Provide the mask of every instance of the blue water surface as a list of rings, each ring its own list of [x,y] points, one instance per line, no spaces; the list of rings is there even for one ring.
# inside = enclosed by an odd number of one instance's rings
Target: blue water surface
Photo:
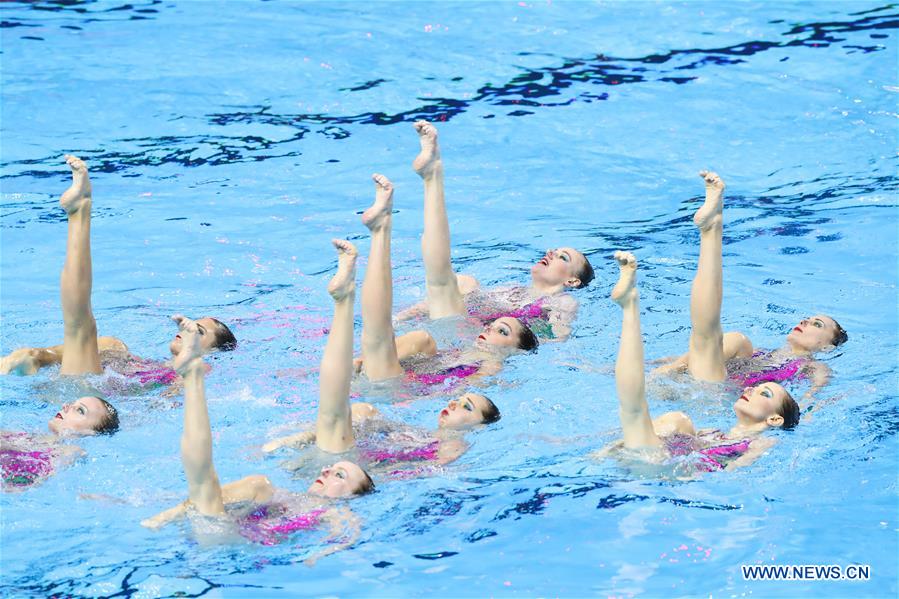
[[[550,246],[580,247],[595,265],[597,281],[576,295],[582,304],[571,339],[512,359],[486,392],[504,412],[500,423],[470,434],[471,451],[436,477],[380,483],[377,494],[350,503],[364,524],[358,543],[309,567],[302,562],[324,545],[320,534],[299,534],[281,546],[200,543],[188,525],[147,532],[137,523],[187,494],[179,457],[180,399],[157,393],[116,396],[124,427],[115,437],[79,440],[88,455],[31,491],[2,495],[2,592],[12,596],[721,596],[897,596],[897,92],[898,9],[879,2],[518,2],[388,3],[39,0],[3,3],[0,246],[3,350],[60,342],[59,271],[64,259],[66,223],[56,199],[69,180],[61,155],[74,152],[88,162],[93,180],[93,306],[101,334],[120,336],[138,356],[166,358],[171,314],[214,315],[234,325],[240,348],[216,357],[207,383],[218,473],[224,481],[261,471],[282,487],[299,491],[309,484],[257,450],[266,440],[315,418],[318,366],[332,303],[324,288],[336,265],[329,239],[352,238],[366,256],[368,237],[357,216],[372,200],[371,172],[385,172],[397,185],[392,248],[397,308],[423,298],[421,182],[409,166],[418,149],[412,121],[426,117],[440,127],[455,266],[491,286],[527,282],[529,266]],[[629,249],[639,258],[643,327],[648,359],[682,352],[689,336],[689,292],[699,246],[691,216],[702,200],[702,168],[713,168],[726,179],[724,326],[746,332],[759,347],[777,347],[797,320],[814,312],[834,315],[849,333],[849,343],[823,358],[835,376],[818,398],[826,404],[750,468],[681,481],[637,474],[615,461],[588,457],[619,435],[613,368],[621,313],[607,296],[615,275],[611,252]],[[30,378],[2,377],[2,429],[40,431],[61,403],[84,392],[52,369]],[[683,409],[704,427],[728,427],[734,391],[672,382],[649,385],[652,413]],[[746,582],[740,564],[870,564],[870,581]],[[449,396],[396,404],[374,395],[388,417],[426,427]]]

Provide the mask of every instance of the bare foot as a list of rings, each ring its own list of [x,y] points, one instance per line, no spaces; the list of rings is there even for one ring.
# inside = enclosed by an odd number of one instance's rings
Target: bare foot
[[[386,177],[377,173],[372,175],[376,188],[375,202],[362,214],[362,223],[372,231],[380,229],[388,222],[391,215],[392,209],[393,183]]]
[[[614,256],[618,263],[620,270],[619,279],[611,293],[612,300],[622,306],[629,304],[636,300],[638,296],[636,288],[636,277],[637,263],[636,259],[632,253],[620,251],[616,251]]]
[[[81,159],[71,155],[65,155],[66,161],[72,171],[73,183],[62,195],[60,199],[61,207],[70,215],[76,213],[81,209],[85,202],[91,199],[92,190],[86,165]]]
[[[200,340],[200,333],[196,322],[182,315],[173,315],[172,320],[179,324],[179,335],[181,339],[181,347],[179,352],[175,357],[173,361],[173,367],[179,374],[183,375],[195,368],[199,368],[202,371],[203,364],[202,359],[204,352]]]
[[[413,170],[423,178],[427,178],[431,176],[435,173],[436,169],[441,163],[439,148],[437,139],[438,135],[436,128],[428,122],[423,120],[419,120],[414,125],[419,137],[421,149],[419,154],[413,162]]]
[[[716,224],[720,224],[721,220],[723,199],[723,192],[725,188],[725,183],[716,173],[703,170],[698,174],[704,179],[706,188],[706,197],[703,206],[698,210],[694,216],[694,222],[700,230],[705,230]]]
[[[355,290],[355,266],[358,254],[354,245],[347,240],[333,239],[332,242],[338,253],[338,267],[337,272],[328,284],[328,292],[335,301],[343,300]]]

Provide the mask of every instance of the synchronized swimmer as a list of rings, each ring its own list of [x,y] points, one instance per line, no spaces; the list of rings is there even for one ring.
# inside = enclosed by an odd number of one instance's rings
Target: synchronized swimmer
[[[91,271],[90,236],[92,189],[84,161],[67,154],[66,161],[71,170],[73,182],[60,198],[60,205],[67,214],[68,226],[66,257],[61,276],[61,292],[64,327],[64,344],[43,350],[20,350],[0,363],[3,373],[18,372],[31,374],[37,370],[37,364],[60,364],[60,375],[80,375],[100,372],[99,346],[91,304]],[[20,490],[40,482],[82,453],[77,446],[60,443],[62,437],[115,433],[119,426],[118,411],[102,397],[84,396],[64,405],[48,423],[49,435],[4,431],[0,432],[0,468],[5,489]]]
[[[526,287],[514,287],[502,290],[483,291],[474,276],[455,273],[452,268],[450,234],[445,201],[443,161],[441,156],[436,128],[426,121],[417,121],[414,126],[419,135],[420,152],[413,162],[413,169],[422,178],[424,186],[424,229],[422,237],[422,252],[425,270],[427,297],[425,301],[401,312],[397,318],[403,321],[426,313],[432,319],[469,314],[485,323],[504,317],[516,318],[539,330],[543,339],[566,339],[578,308],[577,300],[563,291],[584,288],[594,279],[594,271],[587,257],[575,248],[563,247],[549,250],[531,269],[531,284]]]
[[[64,324],[64,344],[47,347],[29,347],[17,349],[0,360],[0,374],[33,375],[46,366],[60,365],[60,374],[69,375],[98,374],[102,372],[101,366],[106,365],[142,384],[169,384],[175,381],[176,374],[169,364],[140,358],[130,354],[127,345],[118,338],[108,336],[98,337],[96,323],[91,306],[92,276],[92,261],[90,240],[91,224],[92,188],[87,168],[84,162],[76,157],[67,154],[66,161],[72,171],[73,183],[61,196],[60,203],[68,216],[68,234],[66,259],[61,278],[61,295]],[[237,344],[234,334],[223,322],[211,317],[204,317],[197,321],[201,337],[201,345],[206,352],[234,350]],[[177,355],[182,344],[177,334],[172,340],[169,347],[172,356]]]
[[[723,288],[722,250],[724,181],[715,173],[703,170],[700,174],[705,183],[705,202],[694,216],[694,222],[700,232],[700,256],[691,292],[690,311],[692,324],[688,353],[655,370],[655,375],[686,370],[696,380],[719,382],[728,378],[728,365],[742,362],[740,370],[729,373],[734,381],[746,385],[753,385],[762,382],[783,382],[798,376],[812,378],[813,386],[811,393],[827,384],[831,372],[825,364],[812,360],[813,353],[830,351],[848,340],[847,332],[830,316],[818,315],[803,319],[787,336],[785,347],[774,351],[756,350],[747,336],[738,332],[723,332],[720,320]]]
[[[0,361],[2,374],[33,374],[43,367],[58,364],[60,375],[101,374],[104,367],[137,379],[140,385],[180,383],[185,398],[181,455],[187,486],[187,500],[141,522],[153,529],[193,514],[215,518],[248,541],[268,545],[282,542],[295,532],[317,528],[330,529],[332,542],[312,560],[352,545],[358,537],[359,519],[340,501],[373,492],[375,484],[367,469],[384,481],[434,474],[468,450],[465,432],[500,420],[500,409],[482,393],[461,392],[436,413],[437,431],[424,431],[383,417],[371,403],[349,401],[352,377],[420,384],[456,394],[458,385],[489,385],[508,357],[537,350],[540,339],[561,341],[568,337],[579,305],[567,291],[586,287],[595,277],[587,256],[569,246],[550,250],[531,268],[531,285],[484,292],[474,278],[454,272],[450,258],[450,235],[444,195],[443,165],[434,125],[417,121],[420,149],[412,167],[424,182],[424,228],[422,244],[427,300],[399,313],[396,319],[457,317],[480,321],[484,328],[468,349],[443,352],[425,328],[397,336],[394,329],[391,247],[394,186],[386,176],[374,174],[375,200],[360,219],[371,235],[370,253],[362,286],[361,357],[353,357],[357,249],[349,241],[334,239],[338,270],[327,286],[335,306],[320,365],[319,398],[315,428],[268,441],[262,448],[265,453],[311,445],[340,459],[324,469],[302,494],[274,488],[266,476],[257,474],[222,485],[213,463],[212,432],[205,395],[206,353],[235,349],[238,342],[226,325],[211,317],[195,320],[175,315],[179,330],[170,344],[171,363],[154,362],[132,357],[124,343],[113,337],[99,337],[91,306],[90,214],[93,194],[85,163],[67,155],[74,182],[60,200],[68,216],[68,244],[60,285],[65,333],[62,346],[18,349]],[[758,352],[744,334],[721,330],[723,199],[725,184],[714,172],[702,171],[706,199],[693,218],[700,234],[700,256],[690,298],[691,328],[688,352],[654,371],[653,375],[684,371],[697,381],[733,381],[746,386],[732,407],[737,421],[729,431],[699,430],[683,411],[650,418],[636,279],[637,261],[631,253],[615,252],[620,274],[610,296],[622,309],[622,325],[615,374],[623,439],[598,453],[603,457],[629,450],[641,460],[656,463],[686,456],[693,458],[693,473],[746,467],[775,444],[772,437],[760,434],[769,429],[790,430],[800,422],[800,406],[780,383],[801,377],[812,379],[812,392],[828,382],[831,370],[811,357],[841,345],[849,336],[835,320],[823,314],[804,319],[788,334],[785,348]],[[58,442],[59,437],[113,433],[119,428],[119,412],[99,396],[86,396],[65,405],[48,424],[52,437],[11,431],[0,434],[4,490],[21,490],[39,482],[83,453],[77,446]]]
[[[401,362],[414,357],[431,358],[424,367],[407,373],[411,379],[426,383],[442,383],[448,378],[479,378],[495,374],[501,369],[503,360],[516,352],[536,350],[538,341],[528,326],[516,318],[502,317],[488,323],[470,348],[460,352],[440,352],[434,339],[427,331],[418,330],[395,337],[392,320],[392,274],[390,252],[391,245],[393,185],[385,176],[377,174],[372,176],[376,186],[375,203],[362,214],[362,222],[372,233],[371,249],[362,290],[362,357],[355,364],[371,381],[380,381],[408,375]]]

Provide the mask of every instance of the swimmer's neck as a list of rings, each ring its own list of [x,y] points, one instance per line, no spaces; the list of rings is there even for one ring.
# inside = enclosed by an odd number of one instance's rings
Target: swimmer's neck
[[[739,423],[735,426],[727,433],[726,437],[730,439],[740,439],[757,436],[769,426],[764,422],[760,423],[746,424]]]
[[[445,441],[464,438],[465,430],[455,429],[451,428],[439,427],[432,433],[432,437],[438,441]]]
[[[528,291],[538,297],[554,295],[563,291],[565,288],[564,284],[551,285],[541,284],[532,280],[531,284],[528,288]]]
[[[507,356],[503,353],[497,350],[483,349],[476,346],[465,350],[460,353],[458,361],[459,365],[470,364],[484,364],[489,363],[498,364],[502,364]]]
[[[792,342],[788,341],[786,345],[780,350],[789,355],[795,356],[808,357],[813,353],[805,349],[795,346]]]

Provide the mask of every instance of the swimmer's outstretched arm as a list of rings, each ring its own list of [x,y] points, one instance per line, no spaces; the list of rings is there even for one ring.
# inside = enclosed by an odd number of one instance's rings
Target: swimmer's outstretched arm
[[[261,449],[265,453],[271,453],[283,447],[302,447],[316,441],[316,435],[315,431],[301,431],[301,432],[277,438],[270,441],[264,444]]]
[[[60,364],[62,360],[62,345],[49,348],[22,348],[15,350],[0,360],[0,374],[35,375],[41,368],[52,365]]]
[[[437,347],[436,342],[432,336],[426,331],[422,330],[415,330],[399,336],[395,338],[395,348],[398,361],[402,361],[417,356],[433,356],[437,354]],[[354,359],[353,366],[356,373],[361,372],[365,363],[362,357]]]
[[[553,337],[552,341],[559,342],[567,340],[570,336],[571,332],[571,325],[575,320],[578,310],[578,301],[573,297],[567,294],[559,296],[556,300],[555,304],[549,312],[547,316],[548,321],[552,328]]]
[[[371,231],[371,247],[362,290],[362,319],[363,325],[361,341],[365,372],[369,379],[375,381],[396,377],[403,373],[398,357],[392,320],[393,288],[391,262],[392,208],[393,185],[384,175],[374,174],[373,178],[376,190],[375,202],[362,214],[362,222]]]
[[[731,360],[738,358],[748,358],[752,357],[754,350],[752,343],[743,333],[732,331],[724,333],[723,338],[723,357],[726,365]],[[651,371],[651,376],[662,375],[677,372],[687,372],[689,364],[689,354],[684,354],[680,356],[663,358],[651,362],[663,364]]]
[[[624,446],[628,448],[641,448],[662,446],[662,442],[656,433],[651,419],[645,394],[644,351],[640,327],[638,292],[636,288],[636,278],[637,262],[632,254],[618,251],[615,255],[620,271],[620,276],[611,294],[611,298],[622,307],[622,326],[618,356],[616,361],[615,374]]]
[[[804,373],[811,379],[812,387],[803,396],[803,403],[807,403],[812,401],[820,390],[829,384],[832,373],[832,371],[828,365],[819,361],[813,361],[803,368]]]
[[[271,499],[274,489],[270,482],[264,475],[252,475],[239,480],[228,483],[222,486],[223,501],[225,505],[250,501],[256,503],[263,503]],[[141,522],[142,526],[153,529],[159,528],[173,521],[184,517],[191,504],[188,499],[179,504]]]
[[[758,438],[751,441],[749,448],[746,452],[736,459],[732,461],[725,466],[725,470],[730,471],[739,468],[749,466],[776,444],[776,440],[771,438]]]
[[[326,451],[339,453],[351,448],[354,444],[349,397],[350,384],[353,373],[353,311],[355,292],[355,265],[358,251],[349,241],[334,239],[333,243],[338,253],[338,269],[327,288],[335,303],[332,324],[327,340],[320,367],[319,404],[314,438],[318,447]]]
[[[402,310],[395,315],[395,320],[398,322],[402,322],[427,316],[429,313],[427,301],[422,301]]]
[[[350,547],[357,542],[361,534],[361,521],[347,507],[328,509],[321,517],[330,525],[330,533],[324,540],[328,547],[308,558],[304,563],[311,567],[321,558]]]
[[[60,344],[51,347],[29,348],[22,348],[15,350],[8,355],[0,359],[0,374],[32,375],[42,368],[48,366],[61,364],[64,351],[64,345]],[[128,347],[120,340],[113,337],[98,337],[98,348],[100,352],[128,353]]]
[[[64,325],[64,351],[62,356],[60,373],[76,375],[101,372],[97,339],[97,329],[91,306],[92,272],[90,237],[92,194],[91,185],[85,163],[76,157],[67,155],[66,161],[72,171],[73,183],[61,196],[60,203],[68,216],[68,231],[66,259],[61,276],[61,297]]]
[[[205,368],[202,360],[203,350],[200,344],[200,335],[196,322],[180,315],[172,317],[179,325],[183,348],[174,359],[173,366],[183,379],[185,401],[184,406],[184,426],[181,442],[182,463],[188,484],[189,500],[201,514],[215,516],[224,514],[224,505],[221,485],[213,464],[212,447],[212,436],[205,393]]]
[[[803,395],[799,403],[801,409],[804,411],[803,420],[809,420],[813,418],[812,414],[826,405],[834,402],[842,396],[835,396],[821,400],[818,399],[818,395],[821,390],[829,384],[832,373],[832,371],[828,365],[819,361],[812,361],[803,368],[803,372],[810,380],[812,384],[811,388]]]
[[[694,222],[700,231],[700,256],[691,291],[690,313],[692,326],[688,354],[688,368],[691,375],[698,380],[711,381],[723,381],[726,376],[725,360],[723,350],[723,333],[720,320],[723,290],[722,251],[723,220],[722,213],[724,183],[716,173],[702,170],[701,175],[705,181],[706,195],[704,205],[694,214]]]
[[[300,447],[316,442],[316,435],[315,431],[303,431],[294,434],[274,439],[263,445],[261,449],[265,453],[270,453],[284,447]],[[378,410],[371,404],[364,402],[358,402],[351,405],[352,423],[356,425],[365,420],[373,417],[378,414]]]
[[[415,128],[419,135],[421,149],[413,164],[413,169],[422,177],[424,184],[424,231],[422,237],[422,251],[424,260],[429,314],[432,319],[464,314],[465,310],[465,303],[451,263],[451,247],[450,234],[444,196],[444,173],[438,143],[438,136],[436,128],[425,120],[415,122]]]

